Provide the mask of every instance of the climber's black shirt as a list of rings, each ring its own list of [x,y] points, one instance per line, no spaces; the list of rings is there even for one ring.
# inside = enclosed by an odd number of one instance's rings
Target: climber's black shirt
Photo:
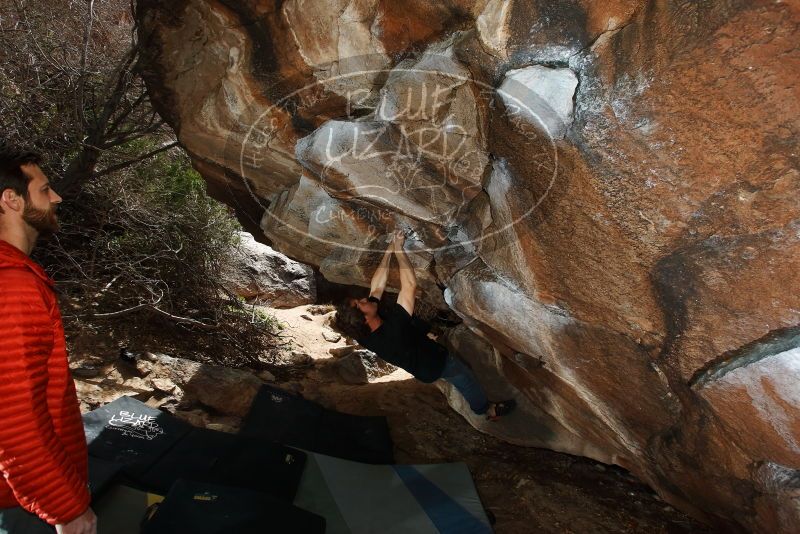
[[[364,338],[357,340],[361,345],[370,350],[386,361],[404,369],[423,382],[433,382],[441,377],[447,354],[447,349],[426,336],[431,326],[416,316],[411,317],[402,306],[396,303],[385,304],[372,296],[368,299],[379,303],[378,314],[384,321],[379,327]]]

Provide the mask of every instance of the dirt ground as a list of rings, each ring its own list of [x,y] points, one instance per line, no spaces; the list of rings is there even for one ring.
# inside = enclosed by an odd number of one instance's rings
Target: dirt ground
[[[469,466],[484,506],[496,519],[495,529],[498,534],[537,533],[688,533],[713,531],[664,503],[655,493],[624,470],[582,458],[540,449],[514,446],[477,431],[447,405],[443,395],[435,386],[421,383],[400,370],[373,383],[362,385],[346,385],[334,379],[325,370],[330,348],[345,345],[343,340],[331,344],[323,338],[322,332],[330,315],[311,305],[285,310],[269,309],[284,325],[284,334],[292,341],[289,350],[307,354],[314,359],[313,365],[287,368],[276,374],[279,386],[300,392],[307,398],[339,411],[362,415],[383,415],[387,417],[396,448],[396,461],[403,463],[463,462]]]

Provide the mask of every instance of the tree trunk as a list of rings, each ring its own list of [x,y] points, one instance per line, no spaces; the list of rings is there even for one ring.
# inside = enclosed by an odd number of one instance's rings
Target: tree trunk
[[[57,186],[59,194],[65,199],[70,199],[76,197],[85,183],[91,179],[94,174],[99,158],[100,154],[99,150],[90,146],[85,146],[77,156],[71,161],[66,170],[62,179],[58,182]]]

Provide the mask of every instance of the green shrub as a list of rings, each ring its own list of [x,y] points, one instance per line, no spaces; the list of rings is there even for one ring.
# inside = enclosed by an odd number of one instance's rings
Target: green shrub
[[[229,209],[206,195],[204,181],[191,167],[187,156],[177,149],[161,154],[135,167],[105,176],[86,185],[76,199],[59,209],[62,231],[40,250],[41,259],[56,280],[70,306],[65,318],[67,328],[84,334],[88,331],[104,334],[131,348],[168,352],[230,365],[259,364],[269,352],[268,334],[276,329],[275,322],[260,311],[250,308],[222,287],[220,273],[230,256],[239,226]]]

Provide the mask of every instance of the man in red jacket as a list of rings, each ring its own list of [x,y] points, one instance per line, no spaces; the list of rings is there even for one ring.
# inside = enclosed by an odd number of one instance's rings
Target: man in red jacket
[[[38,237],[56,232],[58,225],[55,210],[61,199],[50,187],[48,179],[39,167],[40,158],[36,153],[16,151],[0,144],[0,472],[0,532],[18,534],[54,532],[69,534],[96,534],[96,519],[89,505],[87,448],[74,384],[69,372],[63,328],[51,278],[29,257]]]

